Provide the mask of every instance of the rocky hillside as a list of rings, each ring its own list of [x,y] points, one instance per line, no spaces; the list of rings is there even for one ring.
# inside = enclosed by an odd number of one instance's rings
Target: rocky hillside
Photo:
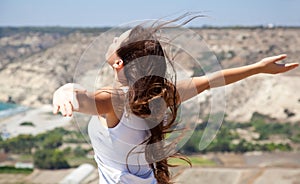
[[[51,103],[53,92],[60,86],[68,82],[72,82],[75,76],[76,82],[80,82],[88,81],[93,83],[96,80],[90,81],[90,76],[95,77],[96,73],[107,71],[103,69],[99,71],[99,64],[103,63],[104,56],[99,56],[98,60],[91,63],[87,61],[91,58],[86,57],[80,60],[81,56],[91,43],[97,44],[97,50],[91,50],[85,55],[97,56],[97,53],[104,53],[114,36],[113,34],[104,37],[100,37],[101,40],[93,41],[101,34],[103,30],[73,29],[67,31],[46,29],[29,31],[30,29],[25,31],[17,28],[13,30],[0,28],[0,86],[0,101],[6,101],[9,96],[17,103],[29,106],[37,106]],[[286,121],[300,121],[300,95],[297,91],[300,87],[300,68],[288,73],[288,74],[272,76],[268,75],[260,75],[251,77],[241,82],[226,87],[227,106],[226,110],[227,118],[231,120],[246,121],[250,119],[253,112],[257,112],[268,115],[279,120]],[[196,29],[195,31],[199,33],[207,44],[210,49],[214,52],[223,68],[227,68],[240,66],[252,63],[264,57],[276,54],[284,53],[288,54],[288,62],[299,62],[298,58],[300,51],[300,33],[299,29],[293,28],[277,28],[273,29],[257,28],[227,29]],[[95,79],[101,82],[108,82],[106,75],[102,75],[100,79]],[[209,104],[209,94],[207,99],[203,104]],[[203,109],[203,113],[207,113],[209,108]]]

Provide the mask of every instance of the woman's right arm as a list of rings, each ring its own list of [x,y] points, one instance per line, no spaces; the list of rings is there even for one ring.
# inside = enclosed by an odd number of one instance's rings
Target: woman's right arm
[[[55,91],[53,97],[53,113],[56,114],[60,111],[63,116],[72,116],[73,111],[93,115],[97,115],[109,113],[112,108],[111,99],[111,94],[106,91],[108,90],[99,90],[95,92],[89,92],[78,84],[69,83],[62,86]]]
[[[260,61],[253,64],[235,68],[226,69],[210,74],[206,76],[202,76],[196,77],[182,81],[178,85],[178,90],[180,94],[182,101],[184,101],[204,91],[209,89],[227,85],[241,80],[253,75],[261,73],[274,74],[283,73],[291,70],[298,67],[299,63],[294,63],[280,64],[275,62],[281,61],[286,58],[286,55],[282,55],[274,56],[265,58]]]

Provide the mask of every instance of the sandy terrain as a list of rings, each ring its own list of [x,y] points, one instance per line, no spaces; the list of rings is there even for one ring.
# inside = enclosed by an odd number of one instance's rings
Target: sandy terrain
[[[223,184],[299,184],[300,178],[300,168],[205,168],[195,167],[193,168],[188,168],[175,180],[177,184],[192,184],[196,183]],[[35,170],[32,174],[28,175],[18,174],[0,174],[0,183],[3,184],[14,183],[37,184],[56,184],[60,182],[63,178],[75,169],[68,169],[66,170],[56,170],[52,171],[46,170]],[[94,172],[83,181],[82,184],[98,184],[98,174],[96,168]]]
[[[73,167],[72,169],[52,170],[39,170],[37,169],[32,173],[28,175],[24,174],[0,174],[0,184],[14,184],[18,183],[31,184],[57,184],[64,179],[64,177],[71,173],[71,172],[75,170]],[[98,172],[95,168],[94,171],[87,177],[83,180],[82,184],[98,184]]]
[[[300,169],[288,168],[247,168],[243,169],[231,168],[194,168],[190,169],[186,169],[183,173],[177,180],[178,183],[185,184],[201,183],[218,184],[222,183],[223,184],[283,184],[293,184],[300,183]]]
[[[0,120],[0,131],[3,133],[8,133],[10,137],[14,137],[20,134],[30,134],[34,135],[50,130],[55,129],[53,128],[69,125],[71,121],[71,117],[65,117],[58,115],[53,115],[52,113],[52,109],[51,105],[45,105],[41,107],[33,109],[27,111],[10,117],[5,119]],[[20,126],[20,124],[24,122],[31,122],[35,125],[33,126]]]

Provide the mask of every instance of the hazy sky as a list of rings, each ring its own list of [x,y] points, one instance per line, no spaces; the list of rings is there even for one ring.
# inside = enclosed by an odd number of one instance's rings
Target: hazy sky
[[[278,25],[287,25],[300,26],[300,0],[205,0],[117,0],[32,0],[0,0],[0,26],[88,26],[92,27],[107,26],[115,26],[135,20],[151,19],[155,19],[170,15],[180,15],[188,11],[201,11],[211,18],[198,19],[189,24],[190,26],[215,25],[223,26],[226,25],[259,25],[271,23]]]

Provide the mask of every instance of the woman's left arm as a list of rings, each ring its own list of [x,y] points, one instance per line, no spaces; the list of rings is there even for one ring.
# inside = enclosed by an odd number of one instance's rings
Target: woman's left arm
[[[205,90],[226,85],[233,83],[246,78],[253,75],[261,73],[266,73],[273,74],[282,73],[286,72],[295,68],[299,65],[298,63],[280,64],[275,62],[281,61],[286,58],[286,55],[279,55],[265,58],[258,62],[253,64],[241,67],[234,68],[221,70],[222,71],[215,72],[206,76],[194,77],[189,81],[183,81],[178,84],[178,89],[183,101],[192,97],[204,91]],[[193,89],[191,88],[196,88],[195,92],[187,91]]]

